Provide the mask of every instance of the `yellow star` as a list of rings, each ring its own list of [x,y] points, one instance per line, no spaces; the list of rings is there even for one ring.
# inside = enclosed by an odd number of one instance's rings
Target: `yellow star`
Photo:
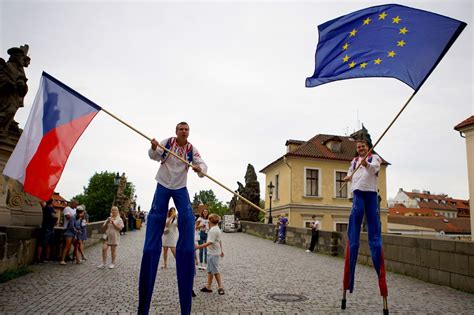
[[[374,64],[378,64],[377,65],[381,64],[382,60],[380,58],[376,58],[378,59],[374,60]]]
[[[343,60],[344,63],[348,61],[350,57],[347,55],[345,55],[342,60]]]
[[[364,62],[360,64],[360,68],[361,68],[365,69],[367,65],[368,64]]]
[[[356,64],[353,60],[349,65],[349,68],[352,68],[356,66]]]
[[[352,37],[356,35],[357,31],[358,30],[354,29],[350,32],[350,37]]]
[[[400,29],[399,34],[406,34],[408,31],[409,30],[405,27],[404,27]]]
[[[372,20],[368,17],[367,19],[363,20],[363,25],[368,25],[371,21]]]
[[[347,50],[350,45],[347,43],[345,43],[342,48],[344,49],[342,50]]]
[[[379,14],[379,20],[384,20],[385,18],[388,14],[386,12],[382,12],[384,13]]]
[[[402,19],[398,16],[394,17],[396,18],[392,18],[393,22],[391,23],[399,24],[399,23]]]
[[[401,47],[405,47],[403,46],[407,43],[403,40],[399,41],[397,41],[397,46]]]
[[[392,57],[393,58],[396,54],[393,50],[388,53],[388,57]]]

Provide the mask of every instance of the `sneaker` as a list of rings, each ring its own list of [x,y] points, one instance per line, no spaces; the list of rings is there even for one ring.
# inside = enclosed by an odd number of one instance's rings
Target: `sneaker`
[[[108,268],[110,269],[114,269],[115,267],[115,265],[113,263],[109,265]]]
[[[304,252],[309,253],[311,252],[311,251],[309,249]]]
[[[208,287],[204,287],[200,290],[201,292],[212,293],[212,290],[207,288]]]
[[[97,268],[102,269],[105,267],[105,264],[101,264],[97,266]]]
[[[225,293],[223,288],[219,288],[218,290],[218,294],[220,295],[224,295]]]
[[[66,265],[68,264],[64,261],[59,262],[60,265]]]

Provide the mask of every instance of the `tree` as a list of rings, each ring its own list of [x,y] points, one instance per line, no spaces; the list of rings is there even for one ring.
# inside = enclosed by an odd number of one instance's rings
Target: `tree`
[[[97,221],[105,219],[109,216],[111,205],[112,207],[117,191],[117,187],[114,183],[114,179],[117,173],[105,171],[100,173],[96,173],[90,178],[88,186],[83,188],[84,192],[72,198],[77,200],[79,204],[85,204],[87,212],[91,221]],[[127,182],[124,194],[129,197],[134,192],[134,186],[131,182]]]
[[[225,204],[217,199],[217,198],[212,190],[202,190],[194,194],[192,205],[193,209],[197,209],[200,204],[206,205],[209,213],[215,213],[220,215],[221,217],[229,212],[229,207]]]

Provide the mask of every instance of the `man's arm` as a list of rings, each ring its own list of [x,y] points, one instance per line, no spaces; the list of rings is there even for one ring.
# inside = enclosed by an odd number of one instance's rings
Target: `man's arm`
[[[207,169],[208,169],[207,165],[201,157],[197,148],[195,147],[193,147],[193,171],[195,171],[198,175],[199,177],[203,177],[205,176],[201,173],[207,173]]]
[[[164,147],[166,144],[168,140],[168,139],[165,140],[160,143],[155,139],[153,138],[151,141],[151,147],[148,151],[149,158],[157,161],[161,161],[162,159],[162,155],[164,151],[160,145]]]

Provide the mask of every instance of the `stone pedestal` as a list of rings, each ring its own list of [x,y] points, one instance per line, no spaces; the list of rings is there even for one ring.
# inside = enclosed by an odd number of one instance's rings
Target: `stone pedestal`
[[[41,224],[42,212],[38,199],[25,193],[21,184],[16,181],[11,179],[7,181],[5,177],[1,174],[0,177],[0,226],[38,226]],[[8,136],[0,138],[0,173],[2,173],[5,166],[12,153],[21,134],[16,122],[11,124],[9,131]]]

